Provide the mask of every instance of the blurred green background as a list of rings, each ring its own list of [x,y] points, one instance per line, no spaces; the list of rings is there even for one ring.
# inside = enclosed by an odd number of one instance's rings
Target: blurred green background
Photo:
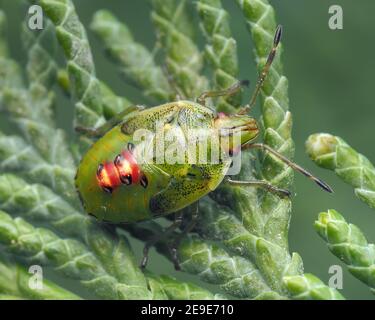
[[[370,242],[375,242],[375,212],[354,197],[352,188],[344,184],[332,173],[314,166],[305,153],[304,142],[310,134],[317,132],[328,132],[342,137],[352,146],[375,162],[375,105],[373,98],[375,66],[374,59],[375,2],[371,0],[338,0],[334,1],[320,0],[289,0],[287,1],[271,1],[277,12],[278,22],[284,26],[284,53],[283,58],[285,73],[289,79],[290,91],[290,106],[294,119],[294,138],[296,145],[296,161],[328,182],[336,190],[333,195],[323,192],[304,177],[296,174],[290,235],[290,250],[299,252],[303,258],[306,272],[314,273],[327,283],[330,276],[328,270],[331,265],[342,265],[344,270],[343,293],[348,299],[369,299],[373,298],[367,287],[351,276],[337,258],[332,255],[313,229],[313,223],[319,212],[331,208],[335,208],[344,215],[347,220],[359,226],[364,232]],[[130,27],[137,41],[152,49],[155,41],[152,25],[149,18],[150,8],[146,0],[110,0],[106,1],[94,0],[75,0],[76,7],[83,23],[87,28],[95,11],[102,8],[108,8]],[[256,74],[253,59],[251,39],[245,27],[244,19],[234,0],[222,0],[224,5],[231,15],[232,32],[238,43],[241,79],[249,79],[255,84]],[[113,65],[106,58],[101,45],[89,31],[89,36],[99,77],[110,85],[116,93],[129,97],[132,101],[147,103],[136,89],[127,84]],[[21,51],[20,32],[20,24],[26,13],[26,7],[13,0],[0,0],[0,7],[7,12],[9,20],[8,34],[13,56],[20,61],[25,61],[25,53]],[[59,92],[57,110],[60,125],[71,132],[72,103]],[[334,4],[342,5],[344,13],[344,30],[330,30],[328,26],[328,8]],[[173,267],[163,258],[153,253],[149,267],[157,272],[175,274]],[[0,128],[11,133],[11,127],[1,118]],[[199,43],[203,45],[203,38],[198,29],[197,36]],[[137,250],[142,248],[135,240],[134,245]],[[246,94],[247,99],[250,95],[250,90]]]

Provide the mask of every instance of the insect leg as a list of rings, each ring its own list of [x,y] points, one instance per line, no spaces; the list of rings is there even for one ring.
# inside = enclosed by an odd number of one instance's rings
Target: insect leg
[[[241,80],[243,81],[238,81],[235,83],[230,87],[226,89],[217,91],[210,91],[204,92],[197,98],[197,102],[202,105],[206,106],[206,99],[210,97],[229,96],[236,94],[243,86],[248,86],[250,81],[246,80]]]
[[[133,112],[137,112],[143,109],[143,106],[134,105],[128,107],[124,110],[117,114],[101,126],[97,128],[89,128],[78,126],[75,128],[76,132],[80,133],[88,137],[93,138],[98,138],[102,136],[109,130],[113,127],[115,126],[123,120],[123,118]]]
[[[259,74],[255,90],[248,105],[244,106],[246,107],[241,108],[237,114],[247,114],[255,104],[258,96],[266,78],[270,70],[270,68],[274,59],[276,54],[277,48],[280,42],[282,34],[282,27],[283,26],[279,25],[276,30],[275,32],[272,49],[269,53],[266,63],[263,68],[260,74]]]
[[[290,197],[291,195],[290,191],[276,187],[266,181],[260,180],[242,181],[238,180],[234,180],[227,178],[226,182],[234,186],[247,186],[258,187],[262,188],[279,196],[280,197],[284,198],[286,197]]]
[[[180,270],[179,262],[178,260],[177,253],[177,249],[182,239],[193,229],[197,222],[199,211],[199,201],[198,201],[193,205],[195,206],[193,210],[192,209],[191,219],[187,225],[185,227],[180,234],[178,234],[173,242],[172,246],[170,248],[172,259],[176,270]]]
[[[297,171],[301,173],[313,181],[323,189],[328,192],[333,193],[333,191],[331,187],[323,181],[313,175],[305,169],[290,160],[278,152],[273,149],[269,146],[265,144],[259,143],[252,143],[254,144],[250,144],[244,145],[243,144],[242,149],[249,149],[256,148],[264,150],[262,151],[267,151],[275,156],[292,168]]]
[[[154,244],[167,237],[176,229],[181,225],[182,221],[182,212],[180,211],[175,214],[175,218],[173,223],[168,227],[165,230],[162,235],[158,235],[154,237],[148,241],[146,243],[143,250],[143,257],[140,266],[141,268],[145,268],[147,264],[148,260],[148,256],[149,250]]]

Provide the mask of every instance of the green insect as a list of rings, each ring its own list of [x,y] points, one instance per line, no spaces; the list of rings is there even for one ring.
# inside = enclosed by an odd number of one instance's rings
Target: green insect
[[[249,105],[241,109],[237,114],[231,115],[218,114],[206,106],[206,99],[210,97],[227,96],[236,93],[247,81],[238,82],[226,90],[205,92],[195,102],[182,100],[143,110],[137,106],[128,108],[98,129],[76,128],[90,137],[100,137],[85,154],[78,168],[75,182],[81,200],[86,212],[100,220],[116,223],[131,223],[155,218],[160,216],[176,213],[175,221],[162,236],[165,237],[182,224],[182,219],[180,210],[197,202],[201,198],[218,187],[222,182],[237,186],[248,186],[261,187],[282,197],[290,196],[290,192],[272,185],[265,181],[240,181],[231,179],[227,174],[233,161],[232,156],[240,150],[258,148],[271,153],[293,168],[311,179],[328,192],[332,192],[331,188],[325,183],[266,145],[253,142],[259,133],[257,121],[247,114],[254,104],[274,58],[281,38],[281,25],[276,30],[272,49],[269,54],[267,62],[259,77],[255,91]],[[155,161],[155,156],[151,156],[148,162],[143,159],[158,148],[165,152],[174,143],[170,141],[163,145],[156,139],[157,123],[162,123],[161,132],[165,134],[178,132],[186,147],[191,130],[199,130],[208,136],[218,135],[218,139],[208,144],[206,148],[210,157],[214,152],[214,148],[217,147],[218,161],[201,163],[188,161],[186,153],[182,158],[182,162],[174,163]],[[156,237],[146,244],[141,266],[145,268],[147,261],[148,249],[160,239]],[[153,139],[136,141],[135,134],[143,130],[153,134]],[[196,212],[181,234],[187,233],[193,228],[198,212]],[[172,251],[176,269],[178,266],[175,245]],[[238,141],[233,141],[236,134]]]

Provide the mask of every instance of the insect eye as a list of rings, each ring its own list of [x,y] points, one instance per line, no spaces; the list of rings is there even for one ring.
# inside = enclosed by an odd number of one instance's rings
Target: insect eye
[[[120,179],[123,184],[127,185],[131,185],[132,183],[132,178],[131,174],[128,174],[120,176]]]
[[[97,170],[96,175],[97,173],[97,177],[101,177],[100,176],[104,167],[103,164],[99,164]]]

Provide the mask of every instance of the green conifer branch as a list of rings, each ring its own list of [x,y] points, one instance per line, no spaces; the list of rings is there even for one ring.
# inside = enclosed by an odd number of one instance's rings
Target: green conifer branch
[[[45,1],[40,1],[44,11],[52,21],[56,27],[56,35],[64,51],[67,61],[67,69],[74,89],[73,90],[78,101],[76,104],[76,124],[79,125],[93,127],[100,125],[105,121],[103,113],[103,105],[101,99],[99,84],[95,74],[95,68],[85,29],[80,22],[75,10],[73,3],[69,0],[47,0]]]
[[[228,88],[238,80],[238,73],[239,69],[238,65],[237,48],[236,40],[232,37],[229,22],[229,13],[223,8],[220,0],[201,0],[197,2],[197,10],[201,19],[201,26],[208,42],[205,48],[205,56],[212,66],[213,72],[213,81],[215,88],[220,90]],[[216,110],[230,113],[236,112],[235,107],[239,106],[241,102],[241,93],[234,96],[225,98],[219,98],[216,104]]]
[[[22,84],[22,74],[17,64],[9,59],[4,33],[5,19],[0,10],[0,108],[5,109],[20,128],[25,138],[0,134],[0,208],[13,214],[0,213],[0,244],[16,257],[29,259],[44,265],[53,265],[68,276],[76,279],[99,297],[114,299],[177,299],[181,298],[218,299],[226,298],[195,285],[164,276],[142,273],[127,241],[121,230],[113,226],[104,227],[94,222],[78,210],[73,183],[74,166],[73,157],[63,135],[56,128],[52,108],[54,98],[51,87],[56,78],[65,90],[76,95],[76,125],[91,126],[99,125],[129,104],[127,100],[114,94],[108,86],[96,78],[94,64],[85,29],[78,17],[71,0],[40,0],[39,2],[55,27],[57,37],[67,59],[67,72],[56,73],[57,67],[53,57],[52,25],[48,22],[45,30],[37,34],[25,29],[23,41],[28,51],[27,86]],[[183,270],[200,276],[202,280],[219,285],[226,293],[239,298],[274,299],[286,298],[305,299],[342,299],[337,291],[326,286],[316,277],[303,273],[302,261],[298,254],[290,254],[287,240],[290,216],[290,202],[263,191],[249,188],[221,186],[211,197],[217,201],[206,198],[200,202],[200,220],[196,230],[200,236],[189,237],[181,243],[179,253]],[[203,65],[202,56],[195,43],[194,28],[186,0],[152,0],[152,18],[158,32],[158,39],[165,50],[167,67],[177,87],[186,98],[193,99],[209,87],[206,77],[200,75]],[[93,27],[124,71],[143,89],[145,94],[160,100],[170,98],[171,92],[165,76],[153,59],[153,54],[134,41],[129,30],[107,12],[99,11],[94,19]],[[215,86],[226,87],[237,77],[238,67],[234,40],[230,34],[228,17],[219,0],[199,0],[197,7],[207,39],[206,56],[213,66]],[[291,116],[288,110],[287,81],[283,74],[279,51],[263,88],[262,110],[265,142],[291,159],[294,149],[291,134]],[[247,20],[254,42],[256,59],[259,69],[263,66],[271,45],[276,24],[273,9],[266,0],[237,0]],[[244,179],[262,178],[283,188],[290,188],[293,178],[292,170],[268,154],[263,157],[260,171],[254,173],[251,155],[244,152],[240,177]],[[369,162],[351,153],[350,161],[361,167],[364,181],[356,185],[357,172],[342,178],[357,188],[371,193],[373,168]],[[362,267],[373,246],[363,242],[357,229],[362,250],[351,254],[356,259],[344,261],[373,289],[373,280]],[[161,229],[159,224],[151,222],[128,228],[131,233],[144,241]],[[3,292],[0,287],[0,298],[25,298],[15,289]],[[232,108],[239,97],[219,101],[219,108]],[[156,248],[170,259],[165,243],[158,243]],[[48,298],[60,292],[53,290],[41,298]],[[142,60],[151,61],[146,70],[142,68]],[[22,219],[45,226],[38,229]],[[350,246],[358,250],[357,242],[350,238]],[[8,283],[15,273],[6,273]]]
[[[86,249],[80,242],[70,239],[60,239],[57,235],[46,229],[37,229],[20,218],[12,219],[9,215],[0,210],[0,243],[6,246],[8,251],[12,253],[42,264],[51,264],[57,267],[59,271],[74,278],[83,280],[83,284],[95,292],[100,296],[110,298],[118,297],[114,290],[116,282],[114,278],[106,274],[95,257],[90,253]],[[95,286],[96,281],[101,286]]]
[[[11,295],[5,294],[0,294],[0,300],[23,300],[23,298],[18,296]]]
[[[313,275],[309,274],[302,274],[304,275],[288,276],[284,277],[283,280],[290,294],[293,299],[304,300],[342,300],[345,298],[337,290],[329,287],[324,284],[320,279]]]
[[[207,89],[207,79],[199,74],[203,66],[203,61],[202,56],[193,40],[194,31],[192,22],[192,17],[189,13],[188,4],[186,0],[176,1],[178,0],[150,0],[152,5],[153,10],[151,14],[152,19],[157,31],[157,34],[166,54],[166,66],[174,81],[181,92],[187,99],[194,99]]]
[[[28,59],[26,69],[27,77],[31,87],[36,86],[41,86],[47,89],[51,88],[55,82],[56,79],[57,67],[54,57],[56,49],[56,39],[54,33],[54,25],[47,19],[41,32],[34,32],[25,25],[22,26],[22,40],[25,50],[28,54]],[[50,108],[46,108],[46,116],[52,117]]]
[[[214,219],[219,223],[212,223],[211,226],[219,226],[215,229],[211,228],[218,239],[223,239],[226,244],[232,246],[242,256],[247,255],[259,269],[270,287],[281,295],[286,295],[286,289],[282,280],[284,276],[301,274],[303,270],[302,261],[297,254],[290,256],[288,248],[288,233],[291,205],[289,199],[282,199],[268,192],[247,187],[222,187],[212,196],[220,205],[229,206],[229,210],[222,206],[218,211],[215,206],[207,205],[205,209],[208,217],[218,216]],[[263,99],[262,110],[264,129],[264,142],[291,159],[293,153],[293,142],[291,138],[291,115],[288,109],[287,80],[283,74],[279,51],[262,90]],[[248,23],[254,42],[256,59],[259,69],[263,66],[272,45],[276,24],[273,8],[265,1],[244,0],[238,2]],[[286,188],[291,186],[293,175],[292,170],[279,160],[270,155],[266,155],[262,162],[261,173],[256,173],[254,178],[261,178],[267,180],[274,185]],[[254,180],[253,162],[250,153],[243,153],[240,180]],[[233,211],[233,217],[229,212]]]
[[[230,215],[230,209],[209,204],[204,206],[205,216],[203,225],[209,228],[209,234],[222,241],[230,249],[243,256],[247,256],[259,269],[271,288],[282,295],[288,295],[292,298],[296,297],[284,278],[298,277],[307,283],[311,282],[310,278],[303,274],[303,265],[300,256],[295,253],[291,256],[288,249],[288,232],[291,208],[289,200],[281,199],[270,193],[242,188],[230,188],[226,187],[221,189],[213,196],[217,201],[233,210],[234,215]],[[279,49],[278,54],[262,89],[263,100],[262,109],[264,130],[264,142],[288,157],[292,157],[294,149],[293,142],[291,138],[291,115],[288,111],[287,80],[283,75]],[[264,65],[273,40],[273,36],[276,25],[273,8],[265,1],[246,1],[237,1],[243,11],[248,23],[255,45],[255,53],[259,70]],[[284,188],[290,188],[294,173],[277,158],[267,155],[263,158],[261,174],[254,175]],[[245,180],[254,179],[252,168],[253,162],[249,154],[244,154],[242,161],[242,168],[240,177]],[[324,291],[331,293],[325,296],[321,294],[321,298],[327,297],[337,298],[337,291],[324,286]],[[318,297],[306,294],[311,300]]]
[[[335,210],[327,210],[329,211],[320,213],[318,219],[315,223],[315,228],[319,235],[325,240],[330,251],[347,265],[350,273],[355,277],[366,284],[370,287],[371,292],[375,294],[375,245],[371,243],[368,243],[364,235],[358,227],[352,224],[346,222],[344,218]]]
[[[2,108],[7,112],[11,120],[15,122],[25,137],[26,141],[15,137],[1,137],[0,145],[0,159],[1,167],[23,172],[27,171],[28,176],[41,174],[41,180],[47,183],[62,194],[68,196],[67,191],[73,187],[72,178],[75,172],[74,162],[66,141],[65,134],[62,130],[56,128],[52,108],[54,96],[50,90],[56,75],[56,67],[51,55],[46,47],[54,47],[51,38],[53,31],[52,25],[47,23],[46,28],[39,33],[35,33],[24,27],[23,36],[25,46],[28,50],[28,57],[27,72],[30,84],[28,88],[12,83],[5,83],[1,91]],[[21,80],[21,74],[17,66],[17,78]],[[11,59],[5,58],[5,63],[11,63]],[[29,171],[31,165],[35,170]]]
[[[21,218],[12,219],[9,215],[0,210],[0,243],[6,246],[10,253],[27,258],[34,262],[44,265],[52,265],[60,272],[69,277],[79,280],[81,284],[100,297],[110,299],[146,299],[151,297],[145,280],[141,282],[137,282],[137,278],[132,277],[130,283],[120,283],[114,276],[109,274],[102,266],[95,255],[88,250],[81,242],[71,239],[62,239],[48,229],[42,228],[36,228]],[[123,259],[121,264],[128,264],[127,259]],[[127,270],[131,275],[131,270]]]
[[[280,298],[280,295],[270,289],[260,273],[252,263],[246,259],[236,255],[238,252],[232,245],[223,242],[233,255],[214,244],[209,245],[202,239],[196,236],[192,238],[188,237],[182,241],[178,248],[178,251],[181,269],[185,272],[199,276],[203,281],[218,285],[229,295],[242,298],[248,298],[267,299]],[[131,225],[124,227],[134,237],[146,241],[162,233],[163,231],[160,225],[152,221],[148,221],[137,225],[138,226]],[[200,218],[198,222],[199,228],[199,233],[203,233],[205,238],[219,240],[223,240],[217,237],[204,227],[205,223],[213,224],[217,220],[214,218],[205,220]],[[172,261],[169,249],[167,247],[171,245],[166,238],[155,245],[157,251],[168,259]],[[170,236],[174,238],[179,235],[176,233]]]
[[[159,102],[166,102],[174,98],[166,77],[160,67],[156,65],[154,58],[154,53],[149,52],[145,46],[136,42],[127,26],[119,21],[116,17],[106,10],[100,10],[94,15],[91,28],[102,41],[111,58],[121,67],[121,70],[127,78],[131,80],[143,91],[144,95],[148,96]]]
[[[67,235],[84,239],[86,239],[87,225],[88,217],[82,214],[69,203],[63,199],[60,195],[56,194],[47,187],[40,184],[30,184],[21,178],[12,174],[2,174],[0,177],[0,209],[9,212],[19,215],[28,220],[51,225],[57,230]]]
[[[227,298],[223,295],[217,294],[213,294],[209,291],[194,284],[183,282],[172,277],[164,275],[158,276],[153,275],[148,277],[148,281],[155,280],[163,289],[169,300],[175,300],[222,300]]]
[[[7,19],[5,14],[3,10],[0,10],[0,71],[1,69],[0,76],[0,88],[11,87],[21,87],[23,83],[23,78],[22,80],[20,69],[17,63],[9,58],[9,51],[8,44],[6,40]],[[0,89],[0,110],[2,110],[2,96],[4,90]]]
[[[3,206],[15,213],[22,214],[32,220],[44,223],[50,223],[61,232],[80,237],[95,253],[108,272],[115,274],[117,278],[131,284],[140,280],[146,287],[146,280],[150,290],[141,297],[160,298],[166,298],[165,294],[160,285],[154,280],[145,279],[131,255],[130,249],[121,237],[111,237],[95,224],[87,222],[87,217],[80,214],[66,202],[42,185],[28,185],[26,181],[10,175],[1,177],[4,181],[2,190]],[[15,137],[13,139],[1,134],[4,142],[2,150],[2,165],[4,169],[13,171],[22,170],[35,182],[43,180],[37,173],[43,171],[50,170],[51,165],[39,156],[38,152],[24,142],[21,138]],[[30,50],[30,65],[32,69],[38,51],[43,52],[44,62],[52,62],[51,55],[40,46],[38,41],[31,41],[33,34],[26,34],[24,39],[25,43],[33,46]],[[29,69],[30,80],[36,87],[38,83],[41,87],[46,83],[50,84],[47,76]],[[53,70],[53,68],[41,68],[37,63],[36,66],[40,71]],[[48,105],[46,116],[53,118]],[[13,140],[12,148],[7,148],[6,143]],[[104,84],[100,83],[103,90],[111,92]],[[29,169],[35,169],[36,165],[40,168],[30,174]],[[68,186],[65,190],[70,190],[74,193],[74,188]],[[111,248],[114,255],[107,256]],[[121,294],[124,298],[132,296],[127,296],[121,290]],[[54,124],[52,120],[48,124],[51,128]],[[54,180],[48,184],[54,187]],[[72,177],[68,180],[72,183]],[[171,291],[174,286],[170,285]],[[9,107],[10,111],[15,109]],[[10,101],[6,101],[8,106]],[[107,247],[102,245],[106,243]]]
[[[31,221],[50,225],[57,231],[66,235],[80,239],[96,255],[106,272],[115,277],[118,282],[128,284],[148,284],[150,290],[145,297],[160,299],[173,296],[172,292],[167,295],[156,278],[153,281],[153,287],[151,288],[149,283],[151,280],[145,279],[138,266],[138,264],[131,251],[129,245],[124,237],[116,234],[115,229],[111,231],[95,222],[91,219],[77,211],[66,202],[47,188],[41,185],[36,184],[30,185],[18,177],[11,175],[2,175],[0,178],[0,209],[17,214]],[[180,296],[189,289],[190,295],[198,294],[204,296],[209,294],[209,292],[196,286],[184,283],[175,283],[170,280],[169,290],[173,290],[174,294],[179,293]]]
[[[46,23],[45,29],[38,33],[33,32],[26,27],[22,29],[23,43],[28,53],[28,61],[26,67],[29,85],[29,88],[18,88],[12,85],[3,87],[4,105],[11,117],[18,125],[30,144],[32,142],[42,156],[51,162],[68,167],[74,167],[68,151],[66,157],[62,157],[58,150],[53,150],[57,142],[61,147],[61,152],[66,152],[67,150],[64,134],[61,130],[56,130],[52,108],[54,101],[54,96],[53,92],[49,90],[54,83],[56,76],[56,66],[50,52],[53,51],[54,46],[53,27],[50,23]],[[19,70],[17,77],[21,78],[22,76]],[[51,140],[54,135],[56,140]]]
[[[25,140],[18,136],[8,136],[0,133],[0,168],[1,172],[11,172],[18,174],[32,182],[38,182],[44,184],[66,199],[73,202],[77,205],[77,197],[74,191],[74,183],[73,179],[75,171],[74,171],[73,167],[64,167],[48,162],[42,158],[32,145],[28,144]]]
[[[0,209],[12,212],[37,223],[50,224],[54,229],[63,234],[81,239],[98,258],[103,268],[120,282],[129,284],[133,281],[136,283],[143,283],[146,287],[146,281],[143,275],[139,269],[124,237],[119,236],[99,225],[91,219],[77,211],[67,202],[43,185],[37,184],[28,184],[20,178],[9,174],[0,176]]]
[[[306,150],[312,160],[318,165],[322,167],[333,171],[346,183],[354,187],[354,192],[357,197],[373,208],[375,208],[375,169],[372,163],[363,155],[359,153],[348,145],[344,140],[339,137],[323,133],[311,135],[306,142]]]
[[[7,21],[6,16],[3,10],[0,10],[0,57],[8,56],[9,52],[8,46],[6,41],[5,40],[6,31]]]
[[[130,104],[125,98],[121,98],[121,103],[113,105],[107,102],[116,98],[112,91],[109,90],[103,93],[101,82],[96,78],[95,68],[89,43],[87,38],[86,31],[79,19],[74,6],[71,0],[40,0],[39,2],[48,16],[56,27],[56,35],[59,42],[64,51],[67,61],[67,68],[70,80],[72,84],[72,90],[78,101],[76,104],[76,110],[75,125],[87,127],[95,127],[105,122],[105,115],[112,116]]]
[[[24,267],[7,259],[0,258],[0,299],[10,300],[11,299],[32,299],[73,300],[81,299],[80,297],[73,293],[65,289],[64,289],[47,279],[43,278],[43,287],[40,289],[34,289],[30,287],[29,282],[31,275]]]
[[[258,296],[279,298],[281,297],[270,289],[257,269],[250,261],[242,257],[236,256],[231,256],[224,250],[214,244],[210,244],[197,238],[185,238],[179,248],[179,254],[181,261],[181,268],[189,273],[196,274],[203,280],[209,283],[218,284],[227,293],[240,298],[257,298]]]
[[[292,125],[291,114],[288,110],[289,105],[288,94],[288,83],[287,79],[283,74],[283,70],[281,62],[282,44],[281,44],[266,80],[262,89],[262,118],[264,127],[263,142],[289,158],[292,158],[294,151],[294,145],[291,136],[291,129]],[[256,59],[258,65],[258,69],[262,69],[272,45],[274,33],[276,29],[276,23],[274,9],[269,4],[267,0],[237,0],[242,9],[248,24],[254,43]],[[291,210],[290,201],[286,199],[281,199],[268,192],[261,192],[262,202],[260,206],[262,210],[264,225],[267,229],[265,233],[268,234],[268,238],[287,250],[287,235]],[[289,189],[293,180],[293,170],[274,156],[267,154],[262,161],[262,166],[261,177],[272,184]],[[273,230],[268,227],[275,218],[278,222],[278,228]],[[282,235],[280,238],[280,231]]]
[[[246,227],[245,223],[237,218],[235,212],[224,206],[219,205],[212,201],[206,200],[200,201],[200,211],[201,213],[199,227],[200,231],[206,237],[222,242],[229,251],[246,258],[253,262],[254,266],[259,270],[265,282],[269,287],[280,295],[288,295],[281,281],[283,276],[288,275],[300,274],[303,270],[302,263],[300,256],[294,253],[291,257],[287,250],[281,248],[276,244],[262,236],[250,231]]]

